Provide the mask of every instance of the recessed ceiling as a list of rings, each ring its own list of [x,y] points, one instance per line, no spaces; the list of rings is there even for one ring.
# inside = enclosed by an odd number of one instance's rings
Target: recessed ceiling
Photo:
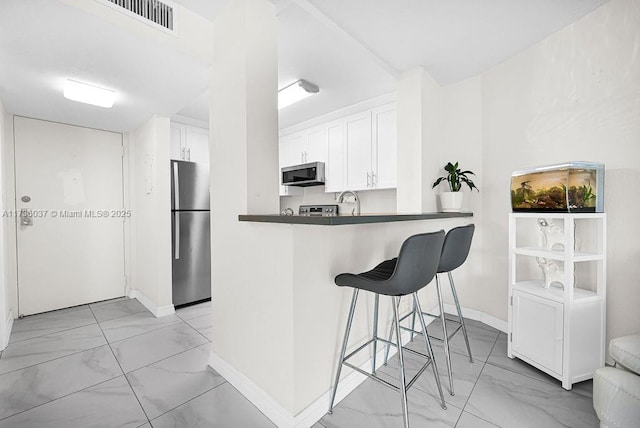
[[[320,93],[280,111],[280,127],[285,127],[375,96],[393,91],[400,74],[420,65],[443,86],[478,74],[518,53],[604,4],[607,0],[309,0],[272,0],[276,7],[279,29],[279,87],[302,78],[320,86]],[[170,116],[176,114],[203,120],[208,119],[207,104],[208,68],[207,61],[130,31],[72,4],[84,4],[78,0],[2,0],[0,4],[0,98],[10,113],[105,129],[124,131],[134,129],[153,114]],[[86,106],[65,100],[60,93],[65,78],[72,78],[117,90],[119,97],[113,109]],[[231,0],[172,0],[213,22]]]

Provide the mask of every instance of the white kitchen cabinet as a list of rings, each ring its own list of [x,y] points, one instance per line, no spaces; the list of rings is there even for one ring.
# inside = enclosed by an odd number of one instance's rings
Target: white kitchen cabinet
[[[209,163],[209,133],[207,129],[179,123],[172,121],[170,126],[171,132],[171,159],[204,163]]]
[[[389,188],[395,188],[397,185],[397,115],[395,103],[377,108],[372,111],[372,131],[373,141],[372,180],[371,187],[380,189]]]
[[[372,162],[372,136],[371,115],[371,111],[365,111],[345,118],[343,127],[344,137],[344,149],[346,164],[345,183],[345,189],[354,190],[359,190],[371,188]]]
[[[339,192],[345,189],[345,165],[343,124],[340,120],[327,124],[327,158],[325,168],[325,177],[326,175],[325,188],[325,192]]]
[[[327,133],[326,126],[312,128],[284,137],[280,138],[280,153],[279,157],[281,166],[287,166],[296,165],[319,161],[326,162]]]
[[[397,172],[397,123],[395,102],[357,113],[280,138],[280,167],[316,161],[325,161],[325,192],[339,192],[345,190],[361,190],[395,188]],[[281,195],[287,194],[285,187],[281,185]]]
[[[397,118],[395,104],[389,104],[368,111],[347,117],[344,121],[344,137],[346,168],[344,188],[352,190],[396,188],[397,166]]]
[[[606,272],[606,215],[602,213],[511,213],[510,217],[509,264],[508,357],[516,357],[562,381],[563,388],[571,389],[573,383],[592,378],[595,370],[604,365],[605,344]],[[539,219],[543,219],[553,230],[547,244],[538,225]],[[540,266],[544,266],[555,280],[545,289],[545,276]]]

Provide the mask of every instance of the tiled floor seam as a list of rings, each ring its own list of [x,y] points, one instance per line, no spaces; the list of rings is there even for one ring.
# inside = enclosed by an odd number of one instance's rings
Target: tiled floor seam
[[[79,328],[86,327],[90,325],[97,324],[97,320],[94,320],[94,322],[63,329],[53,332],[31,337],[24,339],[14,341],[10,341],[7,346],[11,345],[24,342],[24,341],[41,338],[45,336],[47,336],[51,334],[57,334],[65,332]]]
[[[128,372],[124,373],[126,377],[126,375],[143,369],[148,367],[166,360],[177,356],[191,351],[202,346],[207,345],[206,343],[199,345],[198,345],[194,347],[187,349],[153,362],[144,366],[137,368]],[[226,383],[226,378],[225,381]]]
[[[194,327],[188,322],[183,320],[183,322],[193,329],[194,330],[200,335],[204,338],[210,343],[212,343],[212,341],[205,335],[199,330]]]
[[[134,396],[147,420],[148,423],[150,423],[150,420],[142,404],[130,382],[121,364],[111,346],[111,345],[107,339],[105,334],[99,322],[98,326],[100,329],[107,342],[107,346],[108,346],[125,379]],[[91,311],[93,315],[93,309],[90,307]],[[95,318],[95,313],[94,316]]]
[[[164,324],[161,325],[157,328],[153,328],[149,330],[137,334],[113,341],[109,341],[105,334],[105,339],[109,344],[113,343],[113,344],[117,343],[136,337],[155,331],[178,324],[179,324],[179,320],[174,323]],[[102,326],[100,322],[98,322],[98,324],[102,331]],[[186,322],[180,319],[180,321],[181,321],[188,325]],[[109,320],[107,321],[102,321],[104,322],[108,322],[113,320]],[[103,330],[103,334],[104,336],[104,332]]]
[[[467,405],[472,396],[478,382],[483,373],[484,369],[488,363],[488,359],[489,359],[497,343],[499,336],[497,333],[496,337],[487,357],[487,360],[483,362],[482,367],[466,400],[462,409],[462,412],[458,418],[455,426],[457,426],[463,414],[466,410]],[[477,363],[478,361],[482,361],[475,358],[473,363]],[[489,423],[494,424],[493,423],[484,419],[479,417],[479,418],[484,420]],[[467,413],[473,413],[467,411]],[[473,415],[477,417],[477,415]],[[473,355],[473,350],[472,353]]]
[[[199,394],[184,402],[162,413],[150,420],[149,419],[149,423],[153,426],[152,420],[156,420],[166,414],[175,410],[180,407],[185,405],[199,397],[210,392],[211,391],[223,385],[228,383],[228,382],[225,378],[225,381]]]
[[[54,402],[62,399],[74,394],[76,394],[86,390],[111,381],[123,375],[119,375],[109,379],[105,380],[70,393],[61,396],[49,401],[21,411],[14,414],[6,417],[0,418],[0,422],[1,421],[14,417],[23,413],[31,411],[39,407],[43,406],[48,405]]]
[[[527,377],[531,379],[536,380],[547,383],[551,385],[557,385],[557,383],[553,381],[556,379],[549,376],[549,379],[540,377],[535,377],[523,372],[517,371],[511,368],[502,366],[492,363],[488,360],[486,363],[496,368],[502,369],[510,372],[513,373]]]
[[[66,354],[59,357],[54,358],[36,363],[28,366],[23,367],[0,374],[0,378],[5,375],[18,371],[23,370],[40,365],[46,363],[58,360],[64,358],[82,353],[87,351],[92,350],[108,345],[108,343],[96,346],[80,350],[80,351],[69,353],[71,354]]]

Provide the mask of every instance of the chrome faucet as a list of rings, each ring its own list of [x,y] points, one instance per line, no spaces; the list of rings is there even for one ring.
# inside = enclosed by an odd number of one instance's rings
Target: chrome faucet
[[[349,190],[345,190],[340,193],[336,201],[340,204],[344,202],[344,198],[345,194],[349,194],[353,195],[356,206],[357,207],[352,210],[352,215],[359,215],[361,214],[360,205],[360,201],[358,196],[356,192],[354,191]]]

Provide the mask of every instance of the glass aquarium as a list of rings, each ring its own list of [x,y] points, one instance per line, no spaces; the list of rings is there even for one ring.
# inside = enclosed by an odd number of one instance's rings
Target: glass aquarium
[[[562,164],[538,167],[513,172],[511,180],[511,197],[512,211],[518,212],[604,212],[604,164],[589,162],[570,162]]]

